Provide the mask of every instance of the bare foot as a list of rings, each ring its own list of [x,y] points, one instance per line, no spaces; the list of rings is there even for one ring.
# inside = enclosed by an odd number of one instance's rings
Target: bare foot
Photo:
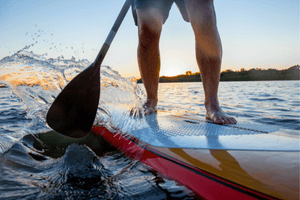
[[[211,105],[210,103],[206,103],[206,119],[208,119],[217,124],[235,124],[237,123],[236,119],[230,116],[223,111],[220,107],[218,103]]]
[[[147,115],[157,112],[157,100],[147,100],[145,104],[143,106],[144,111],[144,115]]]
[[[143,115],[143,111],[144,113],[144,115],[148,115],[154,113],[158,112],[157,111],[157,106],[156,108],[157,102],[157,100],[151,101],[152,100],[148,100],[144,103],[143,108],[143,110],[139,109],[138,110],[136,109],[131,109],[130,112],[130,116],[138,118],[141,118]]]

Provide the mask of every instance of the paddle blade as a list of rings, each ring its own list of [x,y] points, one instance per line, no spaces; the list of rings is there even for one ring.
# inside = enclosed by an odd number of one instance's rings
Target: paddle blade
[[[93,64],[74,78],[63,90],[57,97],[50,108],[47,114],[46,120],[48,124],[51,128],[59,133],[63,134],[70,137],[79,138],[85,136],[91,130],[96,114],[99,101],[100,93],[100,65],[96,66]]]

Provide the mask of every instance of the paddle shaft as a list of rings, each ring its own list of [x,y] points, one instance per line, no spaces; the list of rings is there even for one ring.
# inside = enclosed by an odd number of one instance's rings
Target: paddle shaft
[[[111,44],[122,22],[127,12],[128,11],[131,4],[131,0],[126,0],[126,1],[121,10],[112,28],[103,45],[95,60],[95,65],[93,66],[97,67],[100,66]]]
[[[80,138],[86,136],[92,128],[97,111],[100,95],[100,70],[101,64],[119,27],[123,20],[131,4],[131,0],[126,0],[126,1],[112,28],[95,61],[87,68],[70,81],[56,98],[47,113],[46,120],[49,126],[58,133],[75,138]]]

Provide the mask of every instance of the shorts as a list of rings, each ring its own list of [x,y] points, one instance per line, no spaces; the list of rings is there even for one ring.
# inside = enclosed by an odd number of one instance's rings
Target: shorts
[[[185,5],[184,0],[131,0],[132,2],[132,11],[135,23],[136,26],[137,24],[137,18],[136,9],[139,8],[143,8],[154,7],[162,10],[164,19],[163,18],[163,22],[164,24],[169,15],[169,12],[172,6],[173,2],[175,2],[180,11],[180,12],[182,16],[185,21],[189,22],[189,21]]]

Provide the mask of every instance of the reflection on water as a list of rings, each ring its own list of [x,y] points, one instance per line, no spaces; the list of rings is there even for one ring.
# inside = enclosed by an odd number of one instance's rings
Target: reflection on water
[[[48,109],[56,96],[67,83],[90,64],[87,60],[46,59],[42,56],[29,52],[25,48],[15,54],[0,61],[0,183],[0,199],[15,199],[19,198],[30,199],[36,198],[40,199],[75,198],[83,199],[92,198],[115,199],[165,199],[169,198],[186,199],[193,199],[195,194],[171,180],[167,180],[137,161],[132,160],[110,146],[102,140],[92,135],[80,140],[74,140],[63,138],[53,132],[45,123],[45,117]],[[299,81],[266,81],[264,82],[224,82],[220,83],[219,95],[221,106],[238,120],[245,120],[263,124],[273,124],[287,129],[300,130],[300,102]],[[109,129],[118,129],[125,132],[130,129],[139,129],[146,125],[146,118],[135,119],[130,116],[130,112],[139,110],[145,98],[143,85],[137,85],[134,79],[126,79],[108,67],[101,67],[101,74],[102,79],[100,105],[95,123],[105,124]],[[199,116],[205,116],[203,89],[201,83],[161,83],[159,87],[159,100],[158,109],[174,113],[186,113]],[[237,169],[245,176],[247,176],[231,158],[226,152],[211,151],[211,155],[221,163],[220,167],[224,171],[228,170],[225,163],[220,159],[225,156],[235,164]],[[176,154],[180,155],[185,153],[177,149]]]

